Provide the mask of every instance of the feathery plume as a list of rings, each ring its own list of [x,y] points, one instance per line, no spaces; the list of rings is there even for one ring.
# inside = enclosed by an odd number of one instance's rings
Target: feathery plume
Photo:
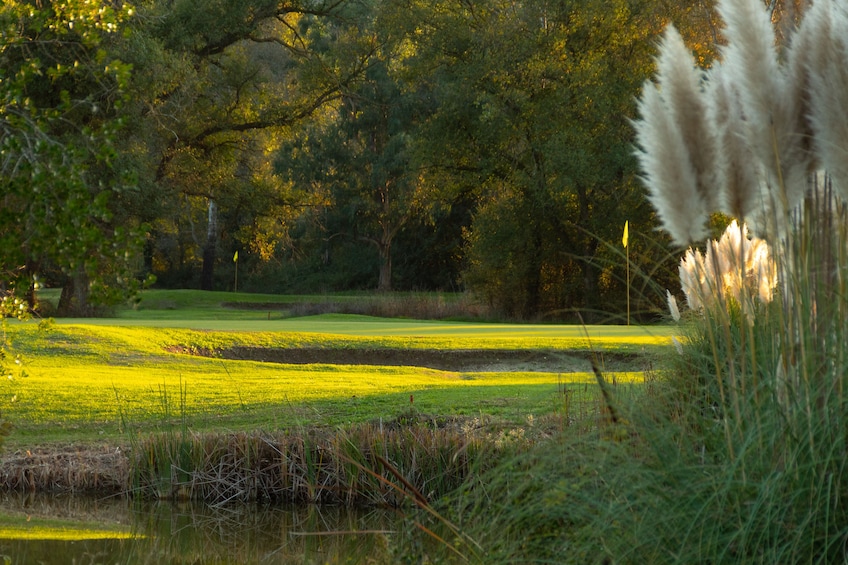
[[[810,119],[813,132],[815,152],[831,176],[836,190],[843,199],[848,199],[848,99],[846,95],[848,91],[848,7],[844,3],[831,0],[817,0],[802,21],[801,29],[814,38],[810,42],[807,66],[810,77]]]
[[[700,251],[689,248],[680,262],[679,269],[679,275],[682,289],[686,297],[689,308],[696,311],[701,309],[704,305],[701,299],[705,295],[703,285],[705,278],[704,258]]]
[[[750,253],[751,257],[751,264],[750,271],[755,273],[755,284],[759,300],[764,304],[770,303],[773,299],[774,295],[774,291],[778,283],[777,267],[775,261],[771,258],[769,248],[764,240],[759,239],[754,242]]]
[[[714,210],[718,208],[720,197],[717,187],[715,154],[717,149],[713,129],[708,121],[707,104],[702,86],[704,77],[702,72],[697,68],[691,55],[679,33],[674,26],[668,26],[660,45],[657,60],[657,77],[663,99],[667,105],[674,121],[681,131],[683,140],[696,176],[696,189],[708,210]]]
[[[637,145],[642,148],[636,152],[644,175],[642,179],[648,190],[651,203],[657,211],[663,226],[677,243],[682,245],[702,239],[706,234],[707,207],[697,187],[697,174],[692,164],[680,130],[657,87],[651,81],[646,81],[641,97],[638,102],[638,110],[641,118],[634,122]]]
[[[672,318],[675,322],[679,322],[681,317],[680,314],[676,299],[670,292],[671,291],[667,290],[667,300],[669,308]]]
[[[766,176],[764,185],[771,193],[772,204],[779,204],[787,210],[791,209],[803,199],[810,160],[805,147],[808,143],[807,130],[797,128],[805,122],[803,97],[793,96],[794,91],[787,86],[786,73],[778,59],[775,33],[767,11],[758,0],[719,0],[719,12],[726,25],[725,33],[728,43],[722,51],[724,67],[728,70],[730,84],[737,85],[745,120],[744,124],[749,144],[761,163]]]
[[[738,218],[747,218],[762,206],[759,179],[756,166],[752,166],[756,161],[752,150],[746,139],[743,125],[744,115],[739,98],[738,90],[727,81],[723,66],[718,62],[709,71],[707,84],[708,118],[714,125],[717,137],[716,154],[717,183],[720,191],[720,210]]]
[[[776,266],[770,255],[769,247],[764,240],[756,238],[750,239],[746,225],[739,226],[734,220],[727,228],[719,241],[711,240],[707,243],[705,254],[690,248],[680,262],[679,271],[681,286],[691,309],[696,310],[715,303],[722,303],[728,298],[732,298],[739,304],[746,305],[754,295],[764,303],[770,302],[778,282]]]
[[[676,336],[672,336],[671,340],[676,350],[679,355],[684,355],[684,352],[683,347],[681,343],[677,338]]]

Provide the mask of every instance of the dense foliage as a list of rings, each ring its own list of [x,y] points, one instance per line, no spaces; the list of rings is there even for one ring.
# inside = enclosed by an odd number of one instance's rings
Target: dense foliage
[[[113,47],[119,27],[132,13],[131,9],[120,10],[79,1],[35,5],[15,1],[5,2],[0,10],[0,240],[0,285],[23,296],[35,288],[39,276],[63,285],[67,292],[63,295],[61,308],[88,314],[90,295],[101,303],[116,299],[115,287],[124,286],[133,271],[132,257],[126,254],[133,246],[135,235],[131,225],[114,222],[109,203],[123,190],[132,190],[128,179],[110,166],[116,157],[114,140],[122,124],[121,110],[130,69],[118,58]]]
[[[167,287],[232,288],[237,267],[240,289],[271,292],[310,292],[373,289],[470,290],[509,317],[530,318],[622,311],[628,286],[620,237],[625,220],[629,220],[634,311],[650,315],[663,296],[647,290],[646,280],[667,287],[668,242],[654,234],[655,218],[636,182],[630,117],[639,86],[652,69],[651,47],[664,23],[675,20],[704,65],[712,55],[703,46],[712,32],[709,12],[650,0],[509,2],[494,0],[420,2],[395,0],[215,0],[198,9],[194,2],[147,0],[118,9],[100,2],[5,2],[2,8],[2,196],[3,280],[6,288],[25,292],[38,276],[66,290],[62,308],[86,314],[94,304],[116,300],[151,274]]]

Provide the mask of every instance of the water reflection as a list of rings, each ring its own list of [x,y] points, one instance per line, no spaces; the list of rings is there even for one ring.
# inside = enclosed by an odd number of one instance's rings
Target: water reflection
[[[128,539],[78,539],[66,541],[51,539],[28,540],[4,533],[9,539],[0,539],[0,563],[3,556],[11,557],[12,563],[79,564],[218,563],[388,563],[390,559],[390,542],[401,522],[393,512],[385,510],[354,510],[337,507],[310,507],[287,508],[278,506],[246,505],[211,507],[193,504],[138,503],[120,499],[97,500],[92,498],[0,495],[0,514],[5,515],[4,523],[26,529],[26,524],[39,524],[50,518],[48,531],[89,532],[97,528],[118,532],[131,532],[135,537]]]

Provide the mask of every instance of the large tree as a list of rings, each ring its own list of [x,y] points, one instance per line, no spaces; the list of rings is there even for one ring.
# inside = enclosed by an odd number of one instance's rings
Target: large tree
[[[317,1],[221,0],[205,3],[201,11],[193,1],[149,1],[140,6],[137,35],[127,51],[136,67],[136,128],[143,143],[136,146],[152,227],[148,258],[150,265],[201,267],[200,286],[211,290],[222,239],[230,246],[228,258],[234,249],[247,248],[266,258],[273,243],[285,235],[283,225],[304,202],[305,197],[272,170],[269,158],[292,126],[310,117],[340,96],[342,87],[361,73],[371,48],[341,26],[353,2],[342,0]]]
[[[510,315],[524,318],[579,309],[588,315],[617,310],[625,295],[625,261],[619,244],[625,219],[640,233],[650,233],[656,222],[634,177],[632,130],[628,121],[639,86],[650,71],[653,41],[668,18],[702,18],[704,12],[646,0],[587,1],[545,0],[530,3],[501,0],[449,2],[392,2],[395,22],[406,31],[409,45],[401,61],[411,82],[430,92],[437,108],[416,133],[413,160],[422,182],[437,188],[442,203],[475,201],[472,224],[465,227],[465,283]],[[634,249],[633,258],[656,259],[666,248]]]
[[[48,273],[64,287],[61,307],[86,315],[90,297],[103,302],[121,295],[119,287],[132,286],[132,252],[136,242],[130,226],[113,223],[108,203],[129,184],[113,166],[116,155],[112,143],[120,126],[122,106],[129,68],[114,56],[113,45],[132,10],[79,0],[61,2],[21,2],[10,0],[0,6],[0,224],[0,283],[5,291],[32,294],[37,278]]]
[[[348,243],[359,242],[373,247],[378,257],[377,290],[392,291],[392,249],[397,235],[412,219],[427,215],[434,201],[410,159],[411,142],[418,122],[429,110],[426,97],[414,89],[408,89],[392,65],[396,59],[397,44],[379,34],[379,26],[373,32],[380,47],[362,77],[343,90],[343,97],[326,123],[309,127],[279,156],[278,165],[287,171],[295,185],[308,186],[326,195],[328,212],[323,226],[331,238],[339,236]],[[364,23],[358,29],[363,32]]]

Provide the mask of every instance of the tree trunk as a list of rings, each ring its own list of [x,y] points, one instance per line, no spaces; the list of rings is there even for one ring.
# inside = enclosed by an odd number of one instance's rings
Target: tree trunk
[[[89,301],[89,282],[88,277],[83,268],[79,266],[76,270],[73,275],[68,277],[63,285],[57,309],[58,316],[75,317],[87,317],[91,315],[92,311]]]
[[[208,208],[208,216],[207,235],[203,250],[203,261],[200,285],[202,290],[214,290],[214,269],[217,253],[217,206],[214,200],[209,199]]]
[[[391,241],[387,242],[383,242],[379,245],[380,263],[378,287],[378,291],[383,292],[390,292],[392,289],[392,281],[391,283],[392,273]]]
[[[581,238],[583,243],[582,248],[581,274],[582,276],[584,305],[583,303],[584,318],[587,323],[591,323],[599,318],[600,300],[598,283],[599,271],[595,262],[595,256],[597,252],[598,242],[596,238],[583,234]],[[587,231],[591,229],[591,196],[584,186],[578,186],[577,190],[580,221],[580,226]]]
[[[523,309],[522,316],[525,320],[530,320],[538,317],[541,313],[541,295],[542,243],[540,230],[538,224],[540,218],[531,218],[528,224],[533,233],[531,237],[531,245],[528,251],[529,254],[527,266],[527,270],[524,277],[525,287],[525,301]]]
[[[144,274],[149,275],[153,273],[154,256],[156,248],[156,241],[158,234],[154,231],[150,232],[145,239],[143,250],[143,256]]]
[[[31,260],[27,260],[25,270],[31,281],[27,290],[26,295],[27,306],[31,313],[33,311],[37,308],[37,292],[34,276],[39,270],[37,264]]]

